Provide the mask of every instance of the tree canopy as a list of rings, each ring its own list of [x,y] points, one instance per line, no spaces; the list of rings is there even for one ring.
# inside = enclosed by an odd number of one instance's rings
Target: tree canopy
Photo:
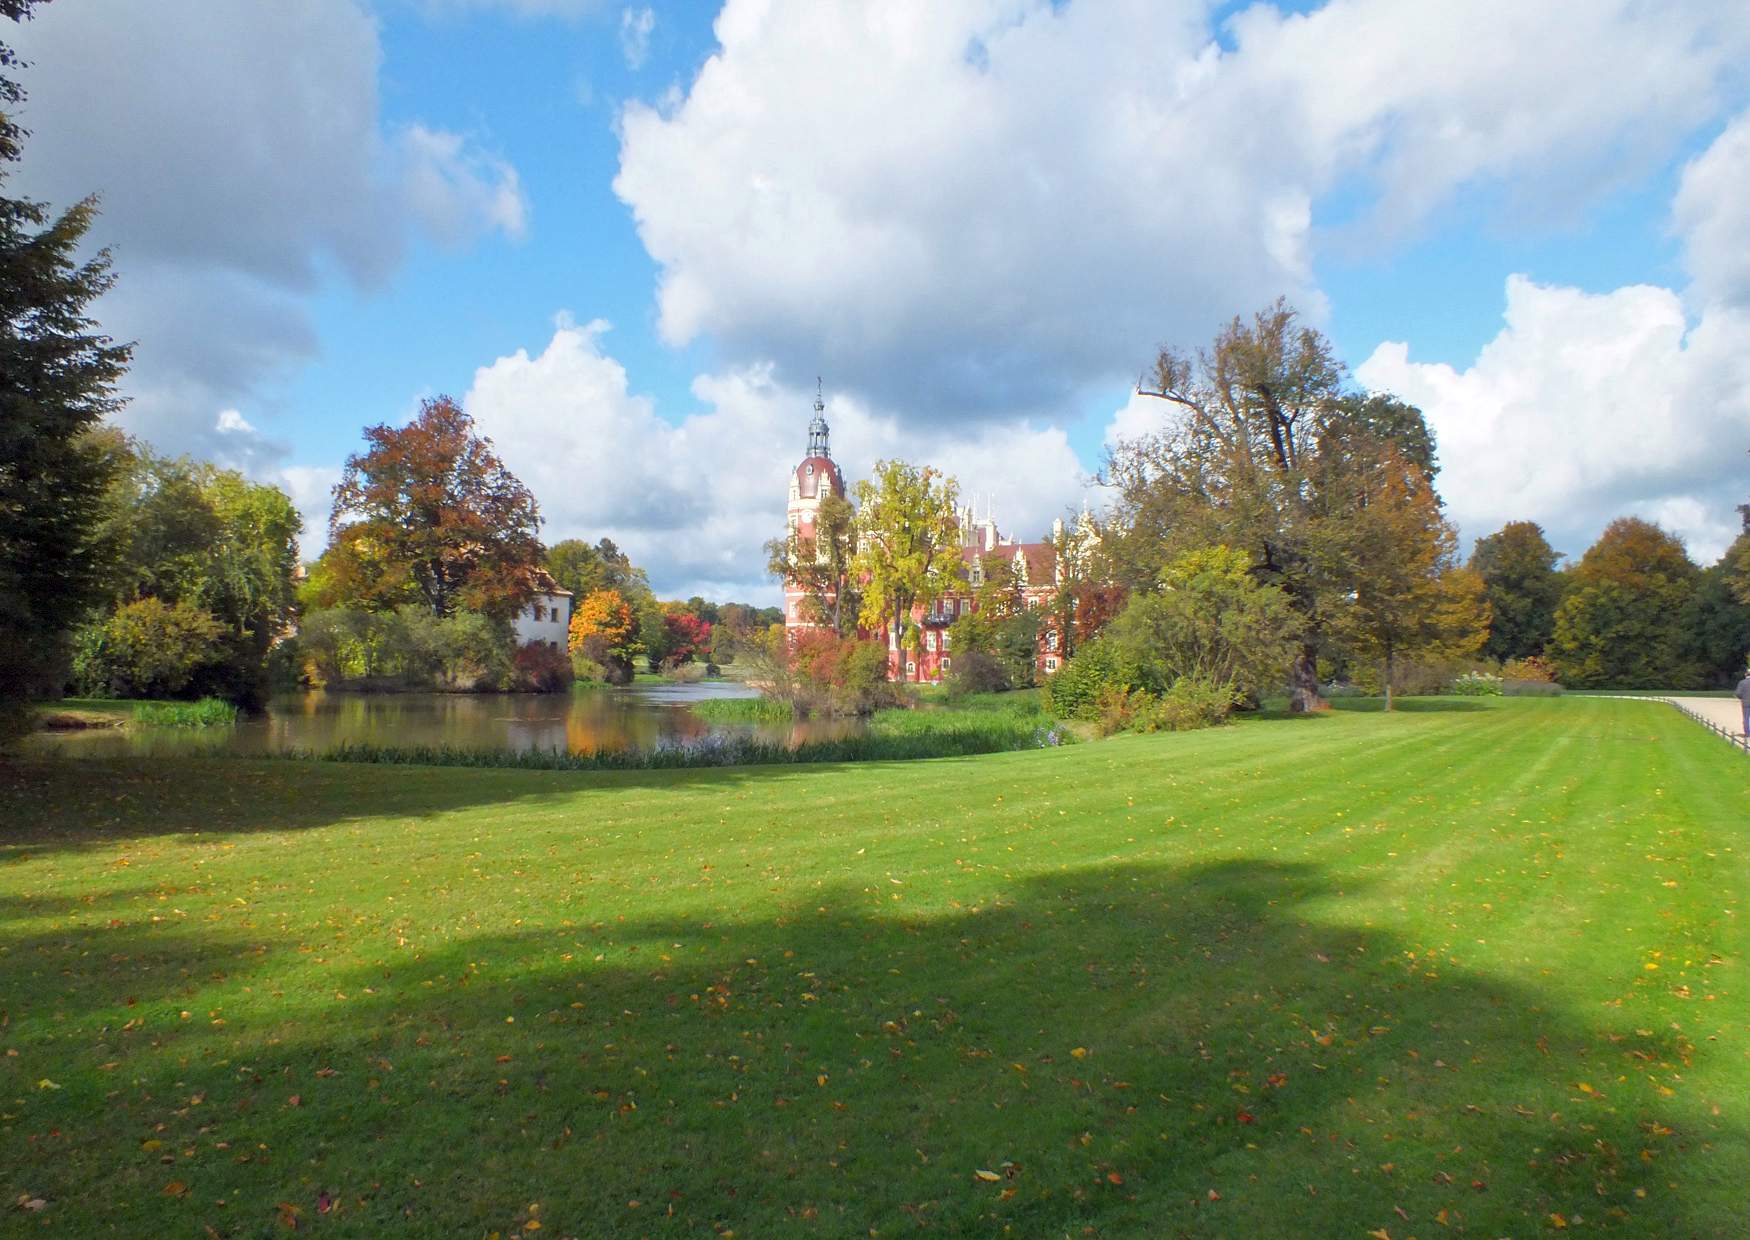
[[[1226,545],[1245,552],[1259,581],[1281,588],[1301,618],[1301,644],[1288,671],[1293,710],[1319,707],[1318,663],[1340,603],[1357,589],[1345,553],[1356,513],[1349,506],[1357,476],[1375,475],[1386,461],[1430,487],[1435,465],[1431,437],[1418,410],[1401,402],[1354,391],[1329,342],[1281,299],[1246,322],[1236,317],[1207,347],[1191,353],[1165,347],[1160,351],[1146,395],[1160,398],[1172,411],[1161,430],[1118,445],[1108,457],[1108,476],[1119,492],[1106,546],[1121,584],[1146,589],[1174,556],[1199,547]]]
[[[1483,580],[1491,610],[1489,633],[1483,650],[1491,657],[1504,660],[1540,655],[1553,633],[1555,611],[1563,593],[1563,581],[1556,568],[1561,557],[1548,542],[1540,525],[1529,521],[1514,521],[1476,542],[1468,565]]]
[[[131,346],[115,343],[89,316],[89,305],[112,286],[111,254],[106,247],[80,258],[98,207],[93,196],[55,214],[47,204],[0,193],[0,737],[20,728],[28,700],[57,692],[66,668],[69,630],[101,588],[101,549],[92,534],[108,458],[88,434],[122,402],[114,390],[130,359]],[[10,47],[0,41],[0,192],[22,153],[25,132],[15,119],[26,94],[12,73],[20,63]],[[32,0],[4,0],[0,14],[16,22],[31,15]]]
[[[895,646],[914,647],[916,634],[910,632],[912,606],[930,604],[950,587],[950,569],[958,569],[957,483],[933,468],[886,460],[877,462],[871,478],[857,483],[859,546],[852,565],[864,589],[860,618],[865,629],[890,631]]]
[[[335,573],[350,600],[378,610],[417,600],[440,618],[460,607],[501,618],[514,613],[530,595],[532,570],[541,566],[545,554],[537,536],[540,518],[535,498],[494,453],[490,440],[475,435],[473,420],[450,397],[423,400],[418,416],[406,427],[379,425],[365,429],[369,451],[349,457],[335,492],[330,527]]]

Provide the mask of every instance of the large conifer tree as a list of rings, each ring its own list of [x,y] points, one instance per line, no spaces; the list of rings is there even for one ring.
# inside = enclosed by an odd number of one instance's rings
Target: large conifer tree
[[[30,700],[56,692],[64,672],[67,636],[98,586],[98,554],[91,535],[107,474],[106,455],[89,440],[88,432],[121,403],[113,387],[124,372],[131,350],[100,333],[86,310],[112,283],[107,249],[81,263],[76,253],[97,211],[94,197],[55,214],[47,204],[6,194],[7,179],[21,155],[25,133],[15,118],[25,92],[12,75],[20,64],[12,47],[0,42],[0,737],[21,728]],[[40,0],[0,0],[0,15],[15,22],[27,19]]]

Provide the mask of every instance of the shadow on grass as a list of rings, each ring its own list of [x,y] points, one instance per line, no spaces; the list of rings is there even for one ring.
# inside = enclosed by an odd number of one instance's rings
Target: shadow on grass
[[[1285,699],[1267,699],[1264,707],[1245,716],[1250,719],[1311,721],[1330,717],[1331,712],[1358,713],[1385,713],[1384,697],[1341,697],[1327,700],[1328,711],[1291,713]],[[1397,697],[1393,703],[1393,713],[1421,714],[1481,712],[1493,709],[1490,699],[1445,696],[1441,697]]]
[[[557,796],[605,797],[641,790],[730,789],[752,782],[815,781],[852,768],[902,770],[910,777],[951,779],[954,765],[1002,757],[995,754],[907,761],[730,766],[618,771],[559,771],[220,757],[54,758],[0,758],[0,863],[28,855],[109,847],[121,841],[167,835],[198,836],[312,829],[368,819],[422,819],[482,806],[544,806]],[[1029,751],[1044,756],[1067,752],[1053,749]]]
[[[1331,886],[1315,867],[1242,861],[1180,869],[1122,865],[1029,881],[988,905],[909,915],[890,886],[827,890],[777,914],[727,921],[658,918],[598,923],[557,889],[554,925],[522,933],[454,938],[428,925],[312,945],[187,926],[75,927],[13,942],[0,959],[0,989],[13,1000],[6,1083],[15,1152],[4,1190],[48,1197],[51,1220],[69,1233],[266,1235],[287,1203],[315,1235],[508,1235],[535,1220],[552,1236],[879,1234],[1331,1235],[1541,1232],[1551,1215],[1665,1235],[1734,1234],[1743,1133],[1694,1099],[1659,1091],[1708,1053],[1644,1012],[1548,1008],[1539,994],[1459,967],[1385,931],[1322,922],[1315,911]]]

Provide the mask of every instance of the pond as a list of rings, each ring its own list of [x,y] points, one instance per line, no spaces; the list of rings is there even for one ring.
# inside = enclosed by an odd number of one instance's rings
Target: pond
[[[710,699],[757,697],[755,691],[736,681],[721,680],[690,683],[646,682],[620,688],[582,687],[559,694],[365,694],[313,691],[274,697],[263,716],[241,718],[235,726],[197,729],[142,727],[37,733],[30,743],[35,752],[90,757],[211,753],[261,754],[291,750],[322,752],[346,741],[389,746],[441,745],[465,749],[562,750],[579,753],[649,747],[697,739],[715,733],[750,734],[789,745],[852,734],[863,726],[855,720],[808,720],[777,724],[711,722],[694,713],[692,705]]]

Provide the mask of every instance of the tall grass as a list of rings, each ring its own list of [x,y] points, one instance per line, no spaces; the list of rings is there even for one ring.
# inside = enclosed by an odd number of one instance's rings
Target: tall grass
[[[193,728],[231,725],[237,720],[238,708],[232,703],[211,697],[192,702],[141,702],[136,704],[133,711],[133,721],[143,726]]]
[[[723,698],[719,699],[707,699],[689,704],[692,713],[703,719],[715,723],[789,723],[795,716],[793,707],[787,703],[765,698]]]

